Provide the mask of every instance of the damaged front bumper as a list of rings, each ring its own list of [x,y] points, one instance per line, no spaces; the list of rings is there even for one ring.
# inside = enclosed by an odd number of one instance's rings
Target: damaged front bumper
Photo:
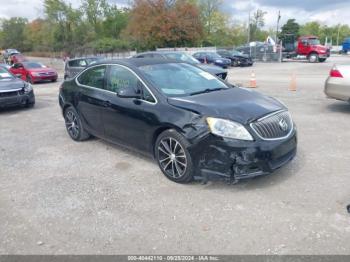
[[[193,161],[198,171],[195,178],[203,180],[205,182],[209,180],[216,180],[222,178],[231,182],[236,182],[240,180],[269,174],[283,166],[293,159],[296,154],[297,148],[297,134],[295,129],[287,139],[268,141],[263,140],[249,141],[243,141],[221,138],[210,134],[200,142],[190,149],[193,157]]]

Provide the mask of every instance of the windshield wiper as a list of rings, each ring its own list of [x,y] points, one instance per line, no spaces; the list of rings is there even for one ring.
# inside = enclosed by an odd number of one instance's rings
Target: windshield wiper
[[[208,93],[216,91],[218,91],[223,90],[228,88],[221,88],[209,89],[210,88],[206,89],[196,92],[190,93],[191,96],[201,94]]]

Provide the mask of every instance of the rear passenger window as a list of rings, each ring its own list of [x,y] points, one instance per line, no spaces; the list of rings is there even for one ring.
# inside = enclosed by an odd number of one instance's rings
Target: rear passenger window
[[[80,84],[96,88],[103,89],[104,89],[104,79],[106,70],[106,66],[96,66],[98,67],[94,67],[87,70],[78,77],[78,81]]]

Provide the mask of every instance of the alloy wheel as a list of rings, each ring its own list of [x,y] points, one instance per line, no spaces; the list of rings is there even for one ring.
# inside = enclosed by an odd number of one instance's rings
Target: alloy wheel
[[[79,123],[77,117],[73,111],[69,110],[67,110],[65,118],[66,126],[66,127],[68,131],[71,136],[72,137],[76,139],[78,138],[80,132],[80,128]]]
[[[158,149],[159,158],[158,159],[160,165],[163,170],[168,176],[178,179],[182,177],[186,173],[187,165],[187,159],[186,154],[181,144],[175,139],[170,137],[166,137],[159,142]]]

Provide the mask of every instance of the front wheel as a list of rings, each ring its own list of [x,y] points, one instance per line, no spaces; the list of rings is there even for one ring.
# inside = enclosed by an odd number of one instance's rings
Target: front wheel
[[[326,61],[326,58],[319,58],[319,62],[323,63],[324,62]]]
[[[156,141],[155,146],[155,155],[159,166],[164,175],[169,179],[175,182],[180,183],[187,183],[191,181],[193,177],[194,170],[191,157],[189,153],[188,148],[190,144],[182,135],[175,131],[176,130],[171,129],[163,132],[159,136]]]
[[[67,131],[71,138],[76,141],[82,141],[87,139],[91,136],[84,130],[84,128],[78,113],[77,112],[73,107],[70,107],[65,110],[64,114],[64,118]]]
[[[318,62],[319,58],[318,54],[314,53],[313,53],[309,55],[309,61],[310,63],[314,63]]]

